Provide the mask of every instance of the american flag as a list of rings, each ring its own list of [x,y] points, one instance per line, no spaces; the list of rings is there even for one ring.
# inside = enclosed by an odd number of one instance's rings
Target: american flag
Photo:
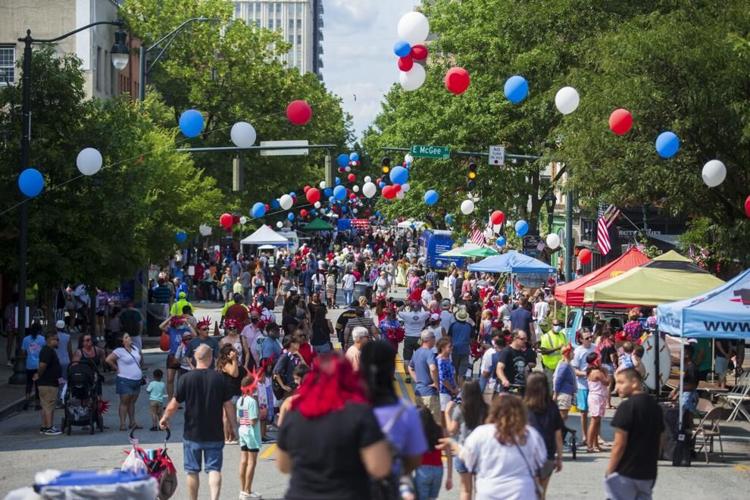
[[[613,205],[610,205],[603,211],[603,205],[600,205],[599,210],[599,215],[597,225],[597,245],[599,250],[602,255],[608,254],[611,250],[611,244],[609,232],[609,229],[621,213],[620,209]]]
[[[471,225],[471,231],[469,236],[469,240],[473,243],[477,245],[485,245],[485,238],[483,232],[479,228],[474,220]]]
[[[359,229],[366,229],[370,227],[370,223],[369,219],[351,219],[351,223],[352,227]]]

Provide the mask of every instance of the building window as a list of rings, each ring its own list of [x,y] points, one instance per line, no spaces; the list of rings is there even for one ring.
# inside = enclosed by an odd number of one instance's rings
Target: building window
[[[0,85],[13,84],[15,81],[15,45],[8,46],[0,46]]]
[[[95,90],[100,91],[101,87],[101,77],[100,73],[101,63],[101,47],[97,46],[96,55],[96,60],[94,70]]]
[[[302,45],[302,35],[297,35],[297,43],[298,45]]]
[[[281,13],[282,9],[282,4],[280,3],[275,3],[275,12],[279,14]]]

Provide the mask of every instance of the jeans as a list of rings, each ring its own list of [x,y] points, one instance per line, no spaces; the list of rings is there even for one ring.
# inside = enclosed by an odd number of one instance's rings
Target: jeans
[[[321,354],[331,352],[332,349],[330,343],[325,343],[327,344],[316,345],[312,345],[313,349],[317,354]]]
[[[354,290],[349,290],[343,289],[344,294],[344,298],[345,306],[350,306],[353,300],[353,294]]]
[[[606,498],[609,500],[652,500],[652,490],[656,480],[639,480],[620,475],[619,473],[613,473],[606,477],[604,483]]]
[[[443,476],[443,466],[421,465],[415,470],[414,483],[418,500],[429,500],[438,498]]]
[[[183,438],[184,462],[184,470],[188,473],[200,473],[202,462],[206,472],[216,471],[221,472],[223,461],[223,453],[224,441],[199,442],[193,441]]]

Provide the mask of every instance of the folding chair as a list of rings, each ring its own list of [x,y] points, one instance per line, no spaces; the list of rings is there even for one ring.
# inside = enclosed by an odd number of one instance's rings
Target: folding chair
[[[733,410],[727,420],[728,421],[734,421],[740,412],[750,422],[750,413],[743,406],[744,403],[750,401],[750,372],[745,372],[737,378],[736,384],[730,392],[720,396],[721,399],[726,401]]]
[[[720,449],[720,456],[723,457],[723,444],[721,438],[721,431],[719,423],[724,412],[724,409],[720,407],[714,407],[701,419],[699,424],[693,433],[693,438],[696,445],[701,444],[696,450],[696,453],[704,452],[706,463],[709,463],[708,452],[713,453],[713,443],[715,438],[718,438]]]

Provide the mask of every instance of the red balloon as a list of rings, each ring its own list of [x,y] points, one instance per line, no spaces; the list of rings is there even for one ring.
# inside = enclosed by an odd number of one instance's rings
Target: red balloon
[[[232,228],[233,222],[233,217],[230,213],[225,213],[220,216],[220,217],[219,221],[221,226],[226,229],[228,230]]]
[[[357,199],[357,195],[355,193],[351,193],[350,195],[350,199],[355,200]]]
[[[312,117],[312,109],[306,101],[302,100],[295,100],[288,105],[286,110],[287,118],[292,124],[302,126],[308,124]]]
[[[420,44],[412,46],[410,56],[415,60],[420,61],[426,59],[429,53],[427,47]]]
[[[401,71],[406,72],[410,71],[413,68],[414,62],[413,58],[409,55],[398,58],[398,66]]]
[[[623,135],[631,130],[633,122],[632,114],[627,110],[623,108],[619,108],[612,112],[609,118],[609,128],[617,135]]]
[[[312,204],[313,204],[319,201],[321,197],[320,191],[316,188],[310,188],[305,193],[307,201]]]
[[[307,191],[312,187],[308,185],[305,185],[302,192],[307,193]]]
[[[302,209],[301,211],[300,209],[300,216],[304,218],[308,216],[308,211],[306,209]]]
[[[750,218],[750,196],[749,194],[745,201],[744,205],[745,213],[748,218]]]
[[[356,180],[356,175],[354,174],[349,174],[348,177],[347,176],[349,182],[355,182]]]
[[[461,67],[454,67],[449,69],[445,76],[444,81],[445,86],[452,94],[458,95],[464,92],[468,89],[470,82],[470,77],[468,71]]]
[[[590,263],[592,259],[593,255],[591,251],[587,249],[582,249],[579,253],[578,257],[581,263],[585,265]]]
[[[498,210],[496,210],[491,213],[490,219],[493,225],[498,225],[502,224],[505,220],[505,215],[502,211]]]
[[[393,187],[396,193],[397,193],[401,191],[401,185],[399,184],[394,184]]]
[[[397,192],[392,185],[386,185],[382,190],[382,194],[385,199],[392,199],[396,196]]]

